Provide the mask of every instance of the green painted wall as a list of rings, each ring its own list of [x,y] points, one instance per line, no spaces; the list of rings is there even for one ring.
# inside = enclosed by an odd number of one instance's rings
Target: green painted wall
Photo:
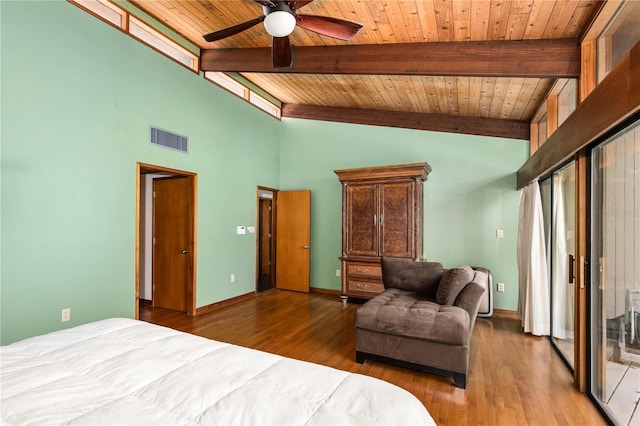
[[[433,170],[424,186],[424,257],[443,263],[445,267],[467,264],[484,266],[492,270],[495,282],[505,282],[505,293],[494,292],[494,307],[513,310],[517,308],[517,275],[516,248],[519,193],[516,189],[515,173],[528,157],[528,142],[496,138],[289,119],[283,119],[284,130],[281,151],[280,189],[312,189],[312,226],[311,285],[315,287],[340,289],[340,279],[334,272],[341,267],[338,258],[341,253],[341,187],[333,170],[338,169],[427,161]],[[496,239],[496,229],[504,229],[504,239]]]
[[[334,169],[424,161],[434,168],[425,186],[425,256],[449,266],[466,263],[491,267],[497,280],[506,283],[506,291],[496,295],[495,307],[515,310],[517,302],[517,277],[515,252],[518,194],[515,190],[515,172],[527,158],[528,144],[522,141],[289,119],[277,121],[65,1],[0,1],[1,80],[0,259],[0,339],[2,343],[110,316],[133,317],[135,284],[135,201],[136,161],[198,173],[197,272],[197,307],[254,291],[255,235],[235,235],[236,225],[255,225],[256,185],[285,189],[308,188],[312,190],[312,239],[311,284],[316,287],[338,289],[341,193]],[[190,136],[190,153],[186,155],[153,147],[147,143],[149,124]],[[60,323],[60,310],[71,307],[71,322]],[[505,238],[497,241],[494,230],[505,229]],[[228,282],[231,273],[236,275],[235,283]]]
[[[136,161],[198,173],[197,303],[198,307],[254,290],[254,235],[235,235],[236,225],[255,225],[256,185],[278,186],[279,169],[279,138],[281,123],[65,1],[1,1],[2,106],[1,187],[2,228],[1,239],[1,340],[4,345],[17,339],[110,316],[133,317],[135,288],[135,205]],[[188,156],[148,145],[149,124],[190,136],[190,152]],[[71,322],[60,323],[60,310],[71,307]],[[229,274],[236,274],[236,283],[229,283]]]

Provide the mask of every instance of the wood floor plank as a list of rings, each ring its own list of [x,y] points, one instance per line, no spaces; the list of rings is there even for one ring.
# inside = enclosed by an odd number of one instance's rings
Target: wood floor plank
[[[420,399],[439,425],[552,425],[559,424],[603,425],[607,423],[586,395],[579,392],[573,385],[573,375],[560,359],[547,339],[523,334],[518,320],[503,318],[477,319],[472,340],[471,370],[466,390],[455,388],[452,379],[369,361],[362,365],[355,362],[354,326],[357,303],[343,304],[339,298],[330,295],[295,293],[273,289],[259,294],[255,297],[200,316],[190,316],[177,312],[142,306],[140,312],[140,319],[204,337],[375,377],[402,387]]]

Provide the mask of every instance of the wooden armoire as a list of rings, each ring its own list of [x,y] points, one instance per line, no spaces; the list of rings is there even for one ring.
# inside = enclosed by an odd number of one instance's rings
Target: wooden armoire
[[[418,163],[339,170],[334,171],[342,184],[342,242],[341,269],[342,285],[341,296],[346,303],[347,297],[362,298],[371,298],[383,291],[380,258],[384,256],[418,259],[422,257],[423,241],[423,184],[432,169],[426,162]]]

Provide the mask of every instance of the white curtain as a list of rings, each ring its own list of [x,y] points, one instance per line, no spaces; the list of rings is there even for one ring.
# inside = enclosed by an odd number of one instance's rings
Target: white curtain
[[[525,332],[537,335],[549,335],[550,325],[550,316],[549,311],[550,303],[544,232],[544,225],[541,198],[537,179],[521,190],[520,200],[517,246],[517,256],[519,279],[519,290],[518,313],[522,319],[522,324]]]
[[[554,175],[554,193],[552,227],[554,236],[553,240],[554,244],[552,267],[552,287],[553,319],[552,336],[561,339],[573,338],[572,330],[573,330],[573,304],[572,290],[568,281],[569,274],[568,267],[568,246],[567,242],[568,236],[566,226],[567,220],[565,208],[565,177],[562,173]]]

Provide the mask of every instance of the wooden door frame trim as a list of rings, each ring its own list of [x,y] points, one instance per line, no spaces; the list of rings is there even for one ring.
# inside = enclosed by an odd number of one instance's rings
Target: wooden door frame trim
[[[589,352],[588,323],[589,315],[587,297],[588,299],[587,280],[585,265],[585,259],[590,259],[588,243],[590,232],[588,228],[589,204],[589,174],[588,170],[589,164],[587,150],[581,150],[576,156],[575,162],[576,168],[576,198],[575,221],[576,236],[575,241],[575,265],[576,277],[574,289],[574,383],[581,393],[587,392],[588,380],[587,370],[589,366],[587,356]]]
[[[270,243],[270,249],[272,257],[270,268],[271,281],[274,285],[276,281],[276,248],[275,244],[276,238],[276,217],[277,213],[276,204],[277,194],[279,190],[274,188],[258,185],[256,189],[256,242],[255,257],[256,255],[255,263],[256,267],[254,276],[255,290],[256,294],[258,291],[259,261],[259,236],[260,232],[259,207],[260,209],[259,200],[260,200],[259,191],[267,191],[271,192],[273,196],[272,200],[271,221],[271,225],[272,237]]]
[[[196,315],[197,311],[196,306],[196,279],[197,237],[197,174],[192,172],[154,165],[146,163],[136,162],[136,201],[135,224],[135,318],[139,320],[139,301],[140,279],[140,236],[141,214],[141,175],[151,173],[166,173],[179,176],[186,177],[192,190],[190,195],[191,223],[192,232],[191,243],[189,249],[192,254],[189,271],[190,275],[188,280],[187,295],[186,302],[188,315]]]

